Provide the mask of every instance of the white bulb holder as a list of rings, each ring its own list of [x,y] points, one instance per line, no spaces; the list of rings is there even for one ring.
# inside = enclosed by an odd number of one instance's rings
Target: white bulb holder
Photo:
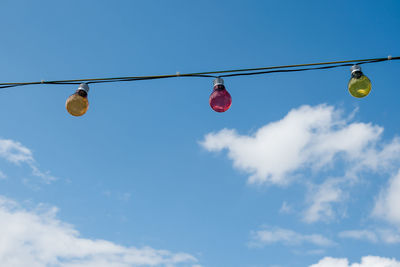
[[[361,72],[361,67],[358,65],[353,65],[350,69],[352,75],[354,72]]]
[[[221,78],[220,77],[216,78],[213,82],[214,87],[215,86],[220,85],[224,85],[224,80]]]
[[[87,93],[89,92],[89,87],[87,83],[81,83],[78,88],[78,91],[83,91]]]

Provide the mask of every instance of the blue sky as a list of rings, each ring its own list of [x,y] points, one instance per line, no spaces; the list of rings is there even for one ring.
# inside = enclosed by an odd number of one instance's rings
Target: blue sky
[[[329,70],[226,78],[225,84],[233,99],[231,109],[223,114],[214,113],[207,104],[212,88],[212,78],[186,78],[90,85],[89,110],[83,117],[73,118],[65,111],[65,99],[77,89],[68,85],[42,85],[1,90],[0,102],[0,266],[242,266],[257,267],[312,266],[316,267],[337,266],[400,266],[400,162],[399,61],[363,65],[363,72],[372,80],[372,92],[364,99],[355,99],[348,94],[347,85],[350,74],[348,67]],[[1,58],[0,66],[2,82],[167,74],[351,59],[400,56],[400,1],[200,1],[38,1],[4,0],[0,2]]]

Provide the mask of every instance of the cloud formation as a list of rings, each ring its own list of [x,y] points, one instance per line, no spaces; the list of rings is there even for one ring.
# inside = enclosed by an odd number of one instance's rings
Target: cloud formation
[[[43,182],[48,183],[52,181],[56,180],[56,178],[47,173],[42,172],[38,167],[33,155],[32,151],[28,148],[24,146],[19,142],[9,139],[0,139],[0,157],[4,159],[13,164],[19,165],[23,163],[27,164],[31,169],[33,175],[41,178]]]
[[[224,129],[214,133],[208,133],[200,144],[209,151],[216,152],[224,150],[228,150],[228,156],[233,162],[234,167],[250,174],[248,182],[254,184],[272,183],[280,185],[289,183],[296,173],[307,168],[315,172],[326,168],[333,167],[333,163],[341,159],[353,166],[348,171],[348,175],[366,168],[374,170],[389,167],[400,153],[400,143],[397,138],[388,144],[380,146],[379,142],[383,131],[382,127],[368,123],[349,122],[349,118],[343,118],[342,112],[327,105],[320,105],[312,107],[307,105],[292,110],[281,120],[269,123],[257,130],[254,134],[246,135],[241,135],[232,129]]]
[[[396,231],[389,229],[383,229],[367,230],[363,229],[365,230],[351,230],[343,231],[339,233],[339,237],[344,238],[362,240],[368,241],[374,243],[382,242],[384,243],[391,244],[400,243],[400,234]]]
[[[312,185],[309,193],[307,199],[310,205],[305,211],[303,215],[303,220],[308,223],[312,223],[318,221],[323,220],[327,221],[335,217],[335,213],[332,207],[332,203],[336,203],[344,200],[346,196],[341,187],[342,182],[343,184],[343,179],[329,179],[325,181],[319,185]]]
[[[378,237],[376,233],[372,231],[368,230],[346,230],[348,231],[343,231],[339,233],[339,237],[344,238],[356,239],[361,240],[366,240],[372,242],[376,242],[378,241]]]
[[[297,246],[302,244],[307,243],[319,246],[330,246],[335,245],[335,242],[321,235],[317,234],[311,234],[307,235],[298,233],[288,229],[278,228],[271,229],[265,229],[251,232],[251,240],[249,243],[250,246],[256,247],[274,243],[282,243],[286,245]]]
[[[392,173],[400,161],[400,139],[396,137],[388,142],[382,141],[383,127],[369,123],[352,122],[352,115],[344,116],[342,111],[325,104],[316,106],[305,105],[291,111],[279,121],[271,122],[261,127],[252,134],[242,135],[233,129],[223,129],[219,131],[206,134],[200,145],[210,152],[216,152],[227,151],[228,158],[232,160],[234,168],[249,174],[248,184],[264,184],[287,185],[295,180],[300,181],[308,186],[309,190],[307,199],[308,207],[302,216],[305,222],[311,223],[323,220],[327,221],[333,219],[337,215],[332,206],[335,203],[343,202],[347,197],[346,187],[353,185],[365,173]],[[395,202],[400,194],[396,194],[400,189],[400,179],[392,182],[391,188],[396,189],[388,189],[387,197],[382,197],[376,208],[376,214],[382,214],[388,210],[387,219],[400,223],[400,212],[390,205]],[[314,184],[312,178],[322,176],[329,177],[319,184]]]
[[[379,218],[381,218],[399,227],[400,230],[400,210],[399,206],[400,200],[400,170],[396,175],[391,178],[386,188],[382,190],[376,202],[375,207],[373,211],[373,215]]]
[[[377,256],[366,256],[362,258],[360,263],[356,263],[350,264],[347,258],[338,258],[326,257],[321,260],[317,263],[309,266],[310,267],[400,267],[400,262],[395,259],[391,259]]]
[[[0,196],[0,266],[8,266],[21,267],[25,266],[38,267],[51,266],[74,267],[107,267],[111,266],[116,267],[141,266],[190,266],[198,261],[196,258],[186,253],[175,253],[165,250],[159,250],[149,247],[138,248],[134,247],[126,247],[104,240],[94,240],[80,237],[79,232],[70,225],[58,220],[56,217],[57,208],[49,208],[41,212],[35,211],[29,211],[20,207],[18,203]]]

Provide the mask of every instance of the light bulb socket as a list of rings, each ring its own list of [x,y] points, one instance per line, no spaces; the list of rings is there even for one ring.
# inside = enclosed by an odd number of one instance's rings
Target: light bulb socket
[[[351,74],[352,74],[356,72],[362,72],[361,69],[362,68],[358,65],[354,65],[350,68]]]
[[[213,82],[214,87],[218,85],[224,85],[224,80],[222,78],[218,77],[219,78],[216,78]]]
[[[89,87],[88,84],[84,83],[81,83],[79,86],[77,91],[82,91],[86,92],[86,95],[89,91]]]

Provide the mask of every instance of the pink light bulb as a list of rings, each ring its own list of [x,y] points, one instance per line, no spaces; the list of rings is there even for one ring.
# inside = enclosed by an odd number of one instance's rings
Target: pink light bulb
[[[232,101],[231,95],[229,93],[225,88],[224,83],[222,78],[215,78],[214,83],[213,91],[211,94],[209,99],[209,103],[212,109],[217,112],[224,112],[228,110],[230,108]]]

